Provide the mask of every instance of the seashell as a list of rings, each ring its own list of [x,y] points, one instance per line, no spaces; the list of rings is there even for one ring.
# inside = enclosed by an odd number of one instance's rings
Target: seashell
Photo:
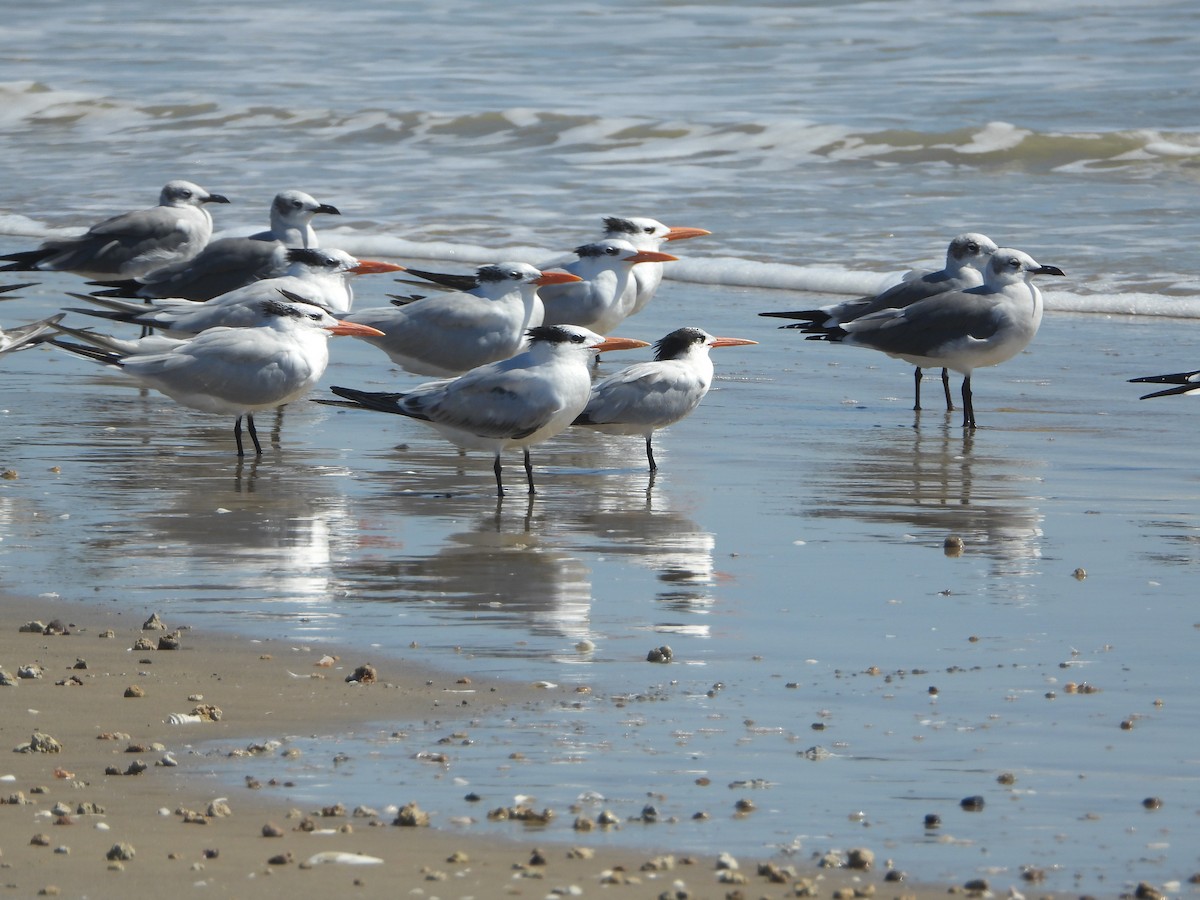
[[[385,861],[380,858],[361,854],[337,851],[324,851],[315,854],[307,859],[303,865],[312,866],[327,864],[362,865],[376,865],[381,864]]]
[[[194,714],[170,714],[165,721],[166,724],[175,725],[198,723],[204,721],[202,716]]]

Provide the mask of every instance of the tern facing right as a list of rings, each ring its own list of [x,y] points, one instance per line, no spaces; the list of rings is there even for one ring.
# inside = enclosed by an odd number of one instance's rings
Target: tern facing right
[[[544,272],[521,262],[504,262],[480,267],[469,290],[433,294],[410,303],[355,311],[346,317],[350,321],[366,324],[383,331],[382,336],[364,339],[384,351],[393,362],[413,374],[446,377],[460,375],[479,366],[508,358],[521,351],[528,329],[541,324],[543,311],[538,287],[579,281],[578,276],[562,272]]]
[[[711,386],[714,369],[708,350],[714,348],[757,344],[752,340],[714,336],[697,327],[683,327],[672,332],[655,343],[655,357],[653,361],[634,364],[601,380],[593,386],[587,406],[572,424],[611,434],[639,434],[644,437],[647,460],[652,473],[658,469],[652,450],[652,436],[654,431],[679,421],[694,411]]]
[[[37,250],[20,252],[0,258],[9,261],[0,271],[67,271],[91,278],[101,279],[114,277],[133,278],[145,275],[155,269],[194,257],[209,241],[213,228],[212,217],[204,207],[207,202],[228,203],[227,197],[212,193],[188,181],[176,180],[167,183],[160,192],[159,206],[121,214],[94,225],[82,236],[45,241]]]
[[[957,236],[949,243],[944,269],[909,278],[872,297],[862,297],[824,306],[816,309],[760,313],[760,316],[803,320],[795,324],[780,327],[786,329],[798,329],[805,333],[818,334],[853,319],[889,308],[902,308],[937,294],[952,290],[964,290],[983,284],[983,271],[997,246],[990,238],[978,233],[965,233]],[[923,372],[919,365],[914,371],[915,393],[914,410],[921,410],[920,391]],[[942,380],[947,410],[953,409],[948,372],[943,367]]]
[[[333,385],[330,390],[351,402],[318,400],[327,405],[359,407],[423,420],[460,448],[485,450],[492,453],[498,498],[505,496],[501,476],[501,452],[510,447],[522,447],[529,494],[536,494],[529,448],[567,429],[586,406],[591,389],[590,365],[595,353],[649,346],[645,341],[614,337],[604,338],[582,327],[562,325],[530,328],[528,349],[514,357],[476,368],[457,378],[420,385],[405,393],[367,392]]]
[[[311,390],[325,371],[329,359],[327,339],[332,335],[367,335],[375,332],[366,326],[336,320],[325,311],[309,304],[268,300],[262,302],[265,325],[245,328],[214,328],[158,352],[131,354],[52,339],[48,342],[79,356],[122,369],[143,385],[161,392],[180,404],[206,412],[236,416],[234,431],[238,457],[244,456],[240,425],[245,417],[256,454],[262,454],[253,419],[253,412],[278,407],[298,399]]]
[[[171,337],[188,337],[213,327],[247,327],[262,324],[262,301],[291,299],[321,307],[334,316],[346,315],[353,300],[353,290],[349,281],[353,275],[403,271],[403,266],[370,260],[359,260],[340,250],[328,249],[294,249],[287,252],[290,263],[287,275],[258,281],[204,302],[168,298],[143,302],[76,294],[72,296],[106,308],[68,310],[102,318],[159,329]]]
[[[1039,328],[1043,312],[1042,293],[1029,279],[1036,274],[1064,276],[1062,269],[1040,264],[1023,251],[1003,248],[994,251],[984,272],[984,284],[975,288],[943,292],[900,309],[888,308],[832,327],[821,334],[810,335],[809,340],[825,340],[872,348],[920,367],[945,367],[963,374],[962,397],[964,409],[963,428],[976,428],[971,389],[971,372],[976,368],[993,366],[1012,358],[1027,346]]]

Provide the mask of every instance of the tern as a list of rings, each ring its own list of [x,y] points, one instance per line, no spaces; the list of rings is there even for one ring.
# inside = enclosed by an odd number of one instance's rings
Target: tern
[[[318,306],[336,317],[347,314],[354,297],[350,282],[353,275],[404,271],[402,266],[371,260],[359,260],[340,250],[322,249],[294,249],[287,251],[291,262],[286,276],[262,280],[201,303],[178,299],[162,299],[138,303],[133,301],[76,294],[71,295],[104,308],[98,309],[81,308],[68,310],[102,318],[159,329],[171,337],[185,337],[197,334],[211,327],[243,327],[261,324],[262,300],[292,299]]]
[[[458,283],[471,286],[466,290],[435,294],[410,303],[357,311],[347,316],[347,320],[373,326],[384,334],[363,339],[383,350],[395,364],[414,374],[446,377],[459,375],[479,366],[509,358],[522,349],[528,329],[542,323],[542,303],[537,293],[540,287],[580,281],[578,276],[562,272],[544,272],[521,262],[504,262],[480,267],[473,278],[468,276]]]
[[[199,254],[189,260],[158,269],[140,278],[116,282],[96,282],[108,290],[95,292],[100,296],[146,298],[179,298],[197,301],[207,300],[259,280],[285,275],[289,262],[286,250],[296,248],[317,248],[320,242],[310,222],[316,214],[340,215],[337,207],[319,202],[308,194],[297,190],[287,190],[276,195],[270,209],[270,229],[247,237],[228,237],[210,241]]]
[[[593,386],[586,407],[572,424],[611,434],[643,435],[650,472],[658,471],[651,444],[653,432],[679,421],[693,412],[710,389],[714,372],[709,350],[715,348],[757,344],[752,340],[714,336],[697,327],[684,327],[673,331],[655,343],[654,361],[636,363],[601,380]]]
[[[711,235],[711,231],[690,227],[670,227],[655,219],[642,217],[611,217],[604,217],[604,239],[624,239],[640,250],[657,251],[667,242]],[[639,313],[654,295],[663,278],[664,266],[656,262],[637,266],[633,274],[636,296],[629,315]]]
[[[42,341],[45,335],[53,333],[55,326],[66,315],[62,313],[31,323],[6,329],[0,329],[0,354],[28,348]]]
[[[589,365],[595,353],[649,346],[645,341],[602,336],[582,327],[559,325],[530,328],[528,349],[512,358],[476,368],[457,378],[427,383],[403,393],[380,393],[335,386],[330,390],[350,402],[319,400],[327,405],[350,406],[397,414],[424,421],[461,449],[477,449],[492,452],[498,498],[505,496],[501,474],[501,453],[509,447],[522,447],[529,494],[536,494],[529,448],[558,434],[570,426],[587,405],[591,384]]]
[[[852,299],[814,309],[792,311],[759,313],[761,316],[804,320],[795,324],[780,327],[816,334],[853,319],[889,308],[902,308],[925,298],[951,290],[963,290],[982,285],[984,267],[997,246],[988,236],[977,233],[963,233],[954,238],[948,246],[945,265],[942,270],[913,275],[875,296]],[[920,393],[923,371],[918,365],[914,370],[915,393],[914,410],[921,410]],[[942,382],[947,410],[953,410],[948,371],[942,368]]]
[[[1030,281],[1032,275],[1065,275],[1058,267],[1040,264],[1020,250],[1001,248],[993,252],[985,269],[983,285],[967,289],[946,291],[899,309],[887,308],[831,327],[823,333],[810,335],[808,340],[827,340],[875,349],[919,367],[946,367],[962,374],[963,428],[976,428],[971,389],[971,372],[976,368],[994,366],[1015,356],[1029,344],[1040,326],[1043,312],[1042,292]]]
[[[1200,369],[1179,373],[1151,376],[1147,376],[1129,379],[1130,383],[1147,383],[1168,384],[1173,386],[1143,395],[1138,399],[1146,399],[1176,395],[1186,395],[1200,392]]]
[[[226,197],[210,192],[188,181],[174,180],[162,187],[158,206],[116,216],[94,225],[84,235],[47,241],[38,249],[0,257],[11,262],[0,271],[68,271],[92,279],[140,277],[155,269],[192,258],[209,242],[213,227],[212,217],[203,204],[229,202]]]
[[[263,300],[263,325],[249,328],[213,328],[158,352],[132,353],[52,339],[47,342],[76,355],[119,368],[146,387],[159,391],[184,406],[216,414],[236,416],[234,433],[238,456],[243,457],[242,422],[244,417],[257,455],[263,454],[252,413],[282,406],[307,394],[323,375],[329,360],[327,340],[331,335],[368,335],[375,331],[367,326],[337,320],[323,310],[312,305],[278,300]]]
[[[563,284],[544,289],[540,294],[545,308],[544,325],[569,324],[590,329],[599,333],[608,333],[632,313],[636,297],[636,285],[632,277],[634,266],[641,264],[677,260],[673,255],[651,250],[640,250],[626,240],[608,239],[576,247],[577,260],[561,267],[566,271],[579,277],[579,283]]]

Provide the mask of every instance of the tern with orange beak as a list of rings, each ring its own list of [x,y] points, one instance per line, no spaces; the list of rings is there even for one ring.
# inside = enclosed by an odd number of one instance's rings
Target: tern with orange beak
[[[680,421],[694,411],[711,387],[714,369],[709,353],[712,348],[752,345],[757,341],[737,338],[716,337],[697,327],[682,327],[670,333],[655,343],[655,360],[632,365],[594,384],[586,407],[573,424],[606,433],[643,436],[650,472],[658,471],[652,446],[652,432]]]
[[[264,299],[261,312],[264,324],[254,327],[215,327],[161,352],[130,354],[53,339],[48,342],[72,353],[117,368],[133,377],[141,385],[159,391],[182,405],[205,412],[236,416],[234,434],[239,458],[244,455],[240,426],[244,417],[257,455],[262,453],[252,413],[281,406],[305,396],[322,377],[329,360],[327,339],[333,335],[367,336],[375,331],[367,326],[340,321],[314,305]]]
[[[678,259],[672,255],[650,250],[640,250],[626,240],[607,239],[575,248],[577,260],[562,266],[564,270],[579,277],[579,282],[548,287],[541,292],[545,310],[544,324],[573,324],[605,335],[621,324],[633,312],[638,289],[632,273],[639,264],[659,263]]]
[[[363,338],[384,351],[393,362],[413,374],[446,377],[460,375],[479,366],[513,357],[525,346],[527,330],[542,323],[543,307],[537,291],[545,286],[578,282],[580,277],[563,272],[544,272],[521,262],[504,262],[479,267],[468,290],[434,294],[408,304],[359,310],[347,316],[347,320],[369,325],[383,332],[382,336]]]
[[[351,277],[358,275],[404,271],[402,266],[370,260],[359,260],[340,250],[312,249],[294,249],[287,252],[291,261],[286,276],[262,280],[201,303],[177,299],[152,300],[146,303],[76,294],[71,295],[104,308],[71,310],[89,315],[159,329],[171,337],[191,337],[211,327],[246,327],[261,324],[262,305],[264,301],[290,299],[318,306],[336,317],[345,316],[353,300]]]
[[[510,447],[522,447],[529,494],[536,493],[529,448],[558,434],[571,425],[587,404],[591,388],[590,365],[596,353],[649,346],[645,341],[602,336],[582,327],[564,325],[530,328],[528,349],[512,358],[477,368],[457,378],[424,384],[404,393],[376,393],[335,386],[330,390],[350,402],[319,400],[328,405],[359,407],[409,417],[426,422],[458,447],[492,452],[498,497],[505,496],[501,474],[501,453]]]

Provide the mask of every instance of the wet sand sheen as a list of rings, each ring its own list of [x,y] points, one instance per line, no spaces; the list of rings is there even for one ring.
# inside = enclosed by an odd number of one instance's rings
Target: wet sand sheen
[[[1127,377],[1186,367],[1174,323],[1051,314],[1027,354],[975,378],[979,433],[964,436],[955,416],[928,409],[913,428],[908,367],[863,351],[806,344],[753,318],[757,310],[782,307],[775,293],[668,284],[628,333],[650,340],[683,323],[763,342],[716,358],[718,383],[694,416],[655,440],[662,471],[650,489],[640,442],[572,432],[535,455],[542,495],[495,504],[489,462],[477,455],[459,459],[444,442],[417,429],[300,403],[284,411],[278,451],[239,468],[231,461],[227,424],[191,415],[41,350],[10,360],[6,434],[19,480],[5,483],[6,539],[0,546],[14,587],[153,607],[211,628],[247,630],[316,646],[332,640],[380,653],[408,647],[406,658],[471,677],[592,687],[591,700],[468,751],[451,778],[417,776],[430,808],[459,811],[467,789],[498,798],[535,788],[540,802],[565,810],[584,791],[598,791],[627,818],[658,791],[662,841],[693,853],[716,847],[754,856],[871,844],[915,876],[960,884],[977,876],[1019,886],[1024,864],[1047,871],[1046,890],[1099,890],[1120,880],[1184,881],[1194,865],[1175,842],[1197,807],[1186,723],[1197,710],[1190,675],[1177,664],[1190,653],[1195,483],[1180,461],[1191,434],[1187,400],[1139,403]],[[344,741],[358,761],[350,773],[293,773],[296,803],[365,802],[414,769],[403,750],[390,756],[377,727]],[[337,355],[328,380],[371,388],[403,380],[355,346]],[[749,819],[718,815],[738,797],[728,784],[757,784]],[[498,766],[517,740],[537,771]],[[671,667],[645,663],[647,650],[666,643],[675,651]],[[42,314],[58,300],[49,288],[22,311]],[[962,557],[944,555],[947,534],[964,538]],[[960,799],[987,797],[982,814],[960,811]],[[640,842],[640,830],[605,836],[607,844]],[[1100,692],[1068,694],[1066,683],[1092,683]],[[801,755],[814,745],[832,752],[822,763]],[[929,813],[943,817],[939,833],[922,827]],[[1145,810],[1141,800],[1159,794],[1164,808]]]

